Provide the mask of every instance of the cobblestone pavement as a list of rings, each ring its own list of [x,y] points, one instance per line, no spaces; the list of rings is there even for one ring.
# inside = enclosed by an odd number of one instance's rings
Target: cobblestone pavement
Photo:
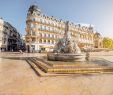
[[[0,91],[0,95],[113,95],[113,74],[109,74],[107,75],[105,74],[101,75],[81,76],[66,76],[48,77],[40,77],[37,75],[35,73],[29,65],[22,57],[30,57],[37,56],[39,57],[45,55],[43,54],[30,54],[24,53],[26,54],[12,53],[0,53]],[[102,58],[104,58],[113,62],[113,54],[112,52],[108,54],[107,52],[105,53],[101,52],[103,53],[92,53],[91,56]],[[104,57],[103,55],[104,53]]]

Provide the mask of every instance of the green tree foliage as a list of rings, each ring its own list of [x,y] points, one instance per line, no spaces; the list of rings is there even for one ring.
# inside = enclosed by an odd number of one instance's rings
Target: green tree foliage
[[[103,40],[103,44],[104,48],[106,48],[113,49],[113,39],[105,37]]]

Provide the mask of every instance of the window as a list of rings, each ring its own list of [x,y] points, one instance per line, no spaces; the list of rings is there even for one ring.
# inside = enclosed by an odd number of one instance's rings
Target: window
[[[36,22],[37,20],[37,18],[33,18],[35,19]]]
[[[46,29],[44,28],[46,27],[42,26],[42,30]]]
[[[49,32],[50,31],[50,27],[48,27]]]
[[[44,40],[44,43],[46,43],[46,40]]]
[[[48,43],[50,43],[50,40],[48,40]]]
[[[46,24],[48,24],[48,20],[46,20]]]
[[[40,23],[42,23],[42,19],[40,19]]]
[[[5,43],[7,41],[4,41],[4,45]]]
[[[36,24],[35,27],[37,29],[40,27]]]
[[[42,19],[42,23],[45,23],[45,21],[46,20]]]
[[[32,35],[36,35],[36,32],[32,32]]]
[[[50,24],[50,21],[48,21],[48,24]]]
[[[52,29],[53,33],[54,31],[54,26]]]
[[[44,26],[44,30],[46,30],[46,26]]]
[[[42,37],[44,37],[44,34],[42,32]]]
[[[48,33],[48,37],[51,37],[50,33],[49,35]]]
[[[40,25],[40,30],[42,30],[42,25]]]
[[[73,32],[71,32],[71,35],[73,35]]]
[[[54,40],[54,45],[56,43]]]
[[[46,34],[46,37],[48,37],[48,34]]]
[[[30,27],[33,28],[34,25],[31,23]]]
[[[27,32],[27,35],[30,35],[30,32]]]
[[[49,30],[47,26],[46,29],[47,30]]]
[[[35,42],[35,38],[32,38],[32,42]]]
[[[42,33],[39,33],[40,37],[42,37]]]
[[[34,49],[35,51],[35,45],[31,45],[33,51]]]
[[[46,34],[44,34],[44,37],[46,37]]]
[[[54,22],[54,27],[56,25]]]
[[[38,26],[35,24],[33,24],[33,28],[36,28]]]
[[[50,31],[53,31],[52,27],[51,26]]]
[[[35,18],[31,18],[32,21],[35,21]]]
[[[32,14],[36,16],[38,14],[36,12],[32,12],[34,13]]]
[[[41,40],[40,38],[39,43],[42,43],[42,39]]]

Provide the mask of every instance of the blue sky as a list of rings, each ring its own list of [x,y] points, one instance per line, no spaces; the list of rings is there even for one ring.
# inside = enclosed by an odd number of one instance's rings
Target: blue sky
[[[1,0],[0,3],[0,17],[1,17],[6,21],[10,23],[15,27],[16,27],[19,32],[24,35],[25,33],[26,20],[26,16],[28,9],[30,5],[35,3],[36,1],[38,6],[42,11],[42,12],[48,15],[49,16],[53,16],[59,19],[68,20],[75,23],[79,23],[92,24],[94,25],[96,30],[102,34],[104,36],[110,37],[113,38],[113,0]]]

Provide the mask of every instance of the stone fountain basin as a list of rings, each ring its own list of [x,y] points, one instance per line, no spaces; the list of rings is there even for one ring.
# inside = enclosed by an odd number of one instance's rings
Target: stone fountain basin
[[[86,54],[84,53],[73,54],[71,53],[48,53],[47,55],[47,59],[53,61],[85,61],[86,59]]]

